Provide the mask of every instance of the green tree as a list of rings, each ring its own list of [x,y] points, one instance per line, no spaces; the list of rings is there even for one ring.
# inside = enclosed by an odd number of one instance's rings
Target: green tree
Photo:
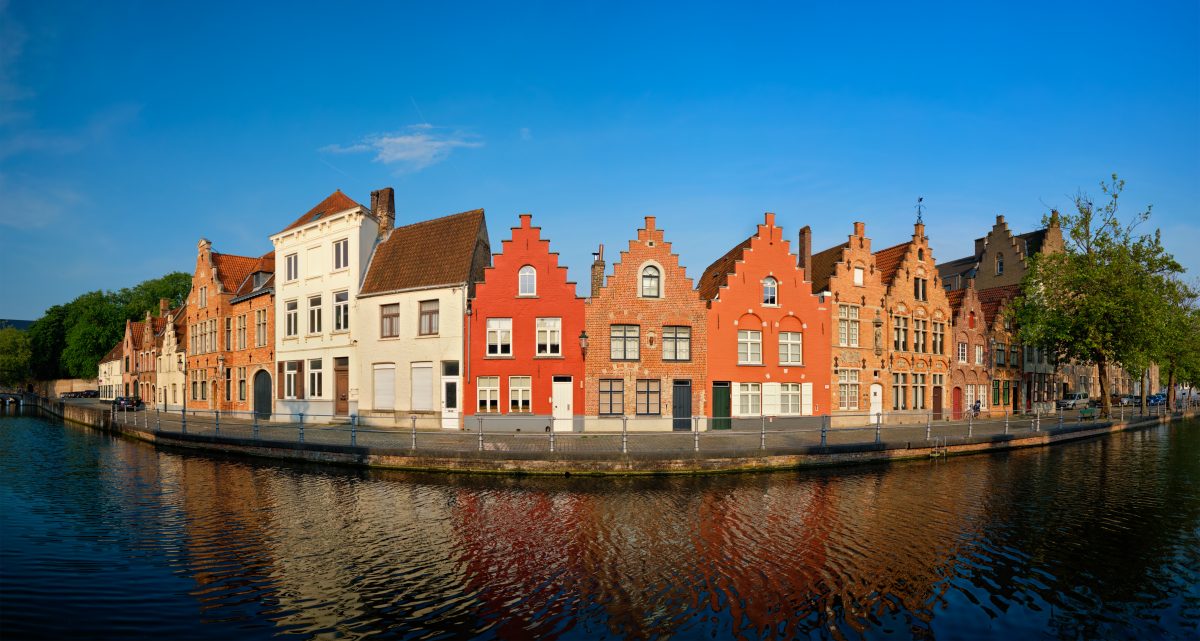
[[[1183,377],[1194,381],[1193,375],[1200,367],[1200,311],[1196,309],[1197,291],[1176,278],[1163,278],[1161,286],[1159,328],[1155,332],[1155,357],[1161,368],[1168,391],[1168,405],[1174,408],[1176,400],[1176,385]]]
[[[1102,416],[1110,416],[1108,365],[1139,363],[1154,351],[1152,333],[1162,324],[1162,279],[1182,272],[1182,268],[1162,246],[1159,231],[1139,234],[1138,227],[1150,219],[1150,207],[1136,215],[1126,224],[1119,219],[1118,201],[1125,183],[1113,174],[1112,181],[1099,184],[1108,201],[1098,208],[1085,193],[1075,197],[1075,212],[1062,215],[1061,223],[1065,232],[1065,252],[1034,255],[1022,286],[1022,295],[1015,301],[1014,312],[1022,342],[1044,348],[1062,358],[1095,364],[1099,372]]]
[[[66,345],[66,323],[68,308],[63,305],[55,305],[47,310],[43,316],[35,321],[27,331],[30,339],[32,352],[31,367],[34,380],[50,380],[62,377],[60,359],[62,352]]]
[[[31,358],[32,354],[30,338],[26,333],[10,327],[0,330],[0,386],[9,387],[18,386],[28,381],[31,377]]]

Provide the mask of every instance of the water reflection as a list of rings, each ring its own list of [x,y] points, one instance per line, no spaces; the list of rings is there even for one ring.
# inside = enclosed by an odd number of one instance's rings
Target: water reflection
[[[286,634],[309,638],[659,638],[841,638],[1189,637],[1200,631],[1200,424],[1153,429],[1049,449],[831,472],[650,479],[539,479],[372,473],[220,459],[166,451],[30,419],[0,419],[4,533],[0,569],[6,634],[31,637],[66,630],[97,638],[122,638],[132,629],[151,636],[256,638]],[[138,593],[151,593],[157,609],[129,607]]]

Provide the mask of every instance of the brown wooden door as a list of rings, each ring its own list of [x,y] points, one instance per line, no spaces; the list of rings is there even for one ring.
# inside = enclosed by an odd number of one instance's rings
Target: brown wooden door
[[[334,409],[335,415],[344,416],[349,414],[348,391],[348,367],[335,367],[334,371],[335,375],[335,402]]]
[[[953,387],[952,414],[952,420],[961,420],[963,408],[963,391],[961,387]]]
[[[933,420],[942,420],[943,402],[943,389],[940,385],[933,388]]]

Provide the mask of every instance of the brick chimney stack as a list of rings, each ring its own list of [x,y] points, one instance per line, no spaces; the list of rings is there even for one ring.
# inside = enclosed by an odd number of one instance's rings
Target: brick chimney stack
[[[168,312],[170,308],[170,303],[169,299],[165,298],[160,298],[159,303],[159,317],[166,317]]]
[[[604,259],[604,245],[600,244],[597,252],[593,254],[595,257],[591,270],[591,291],[590,296],[595,297],[603,286],[606,265]]]
[[[811,227],[807,225],[799,230],[797,251],[799,255],[798,258],[798,266],[805,271],[805,277],[811,280],[811,274],[809,273],[811,268]]]
[[[386,187],[381,189],[371,192],[371,209],[374,214],[380,221],[379,225],[380,233],[384,233],[391,230],[394,226],[395,216],[394,191],[392,187]]]
[[[865,222],[854,222],[854,236],[860,238],[865,236]]]

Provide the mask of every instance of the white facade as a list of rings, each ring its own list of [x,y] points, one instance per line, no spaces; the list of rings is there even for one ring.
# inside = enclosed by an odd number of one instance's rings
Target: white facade
[[[355,320],[354,304],[368,261],[379,235],[379,221],[367,208],[357,205],[347,209],[323,212],[314,219],[271,236],[275,251],[275,297],[276,421],[295,421],[297,414],[304,413],[306,421],[320,422],[357,413],[359,382],[353,343]],[[345,393],[336,393],[340,377]]]
[[[123,377],[121,357],[111,360],[103,361],[99,363],[98,379],[99,398],[103,400],[112,400],[121,395],[123,388]]]
[[[360,419],[364,424],[411,426],[412,415],[418,417],[417,427],[459,429],[463,423],[461,418],[464,329],[467,289],[464,285],[362,296],[357,300],[353,312],[358,358],[356,379],[359,383],[358,404]],[[428,313],[434,301],[437,309],[436,332],[422,331],[422,302],[427,314],[424,330],[429,330]]]
[[[183,317],[186,307],[182,307],[169,317],[163,333],[162,345],[157,358],[156,365],[157,405],[164,411],[180,411],[185,404],[186,377],[186,349],[176,333],[176,319]]]

